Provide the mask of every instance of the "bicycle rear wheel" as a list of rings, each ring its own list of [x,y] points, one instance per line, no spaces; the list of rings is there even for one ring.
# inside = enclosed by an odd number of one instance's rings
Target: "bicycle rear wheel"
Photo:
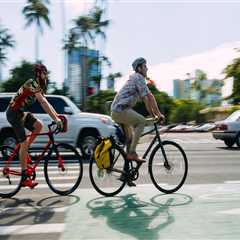
[[[81,181],[83,173],[83,166],[81,157],[75,148],[68,144],[61,143],[56,145],[53,149],[49,156],[45,159],[44,168],[44,172],[46,181],[51,190],[57,194],[62,195],[67,195],[73,193],[79,185]]]
[[[1,146],[0,149],[0,197],[5,198],[9,198],[17,194],[21,187],[21,177],[22,179],[21,173],[21,169],[20,162],[18,157],[18,153],[13,159],[10,159],[11,156],[13,156],[14,149],[8,146]]]
[[[102,195],[107,196],[113,196],[119,193],[124,187],[126,183],[126,182],[123,177],[123,181],[120,180],[121,175],[122,176],[126,162],[124,153],[122,149],[116,145],[114,146],[115,147],[110,149],[111,153],[111,166],[107,169],[99,169],[97,166],[94,158],[91,158],[89,168],[89,173],[91,182],[96,191]]]
[[[170,141],[163,141],[162,146],[165,152],[167,159],[169,165],[167,167],[160,144],[155,147],[152,152],[149,161],[149,171],[151,179],[156,188],[165,193],[171,193],[175,192],[181,188],[185,181],[187,176],[188,168],[188,163],[186,155],[184,151],[181,146],[174,142]]]

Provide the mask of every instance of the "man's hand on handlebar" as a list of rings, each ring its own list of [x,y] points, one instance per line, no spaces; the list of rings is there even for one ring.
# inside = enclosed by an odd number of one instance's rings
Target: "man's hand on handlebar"
[[[160,113],[161,114],[159,114],[156,116],[155,117],[156,121],[160,123],[161,125],[165,120],[165,116],[164,115]]]

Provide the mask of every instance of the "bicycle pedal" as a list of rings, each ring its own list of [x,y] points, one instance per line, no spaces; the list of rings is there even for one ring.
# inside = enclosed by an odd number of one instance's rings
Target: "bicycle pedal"
[[[130,187],[136,187],[136,184],[132,181],[127,181],[127,185]]]

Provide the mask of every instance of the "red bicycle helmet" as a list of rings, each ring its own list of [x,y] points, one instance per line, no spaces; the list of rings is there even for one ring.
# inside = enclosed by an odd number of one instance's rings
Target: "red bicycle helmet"
[[[39,83],[41,88],[44,89],[45,89],[47,84],[47,80],[46,78],[42,78],[41,75],[43,72],[46,76],[48,72],[46,66],[40,63],[37,64],[35,64],[34,67],[35,75]]]
[[[34,69],[36,74],[41,73],[47,74],[48,72],[46,66],[40,63],[36,64],[35,63]]]

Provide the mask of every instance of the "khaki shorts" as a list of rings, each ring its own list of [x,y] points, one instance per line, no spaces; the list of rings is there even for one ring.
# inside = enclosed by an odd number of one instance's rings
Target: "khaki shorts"
[[[19,110],[13,111],[9,106],[6,112],[6,113],[6,114],[8,122],[11,124],[16,136],[18,142],[20,143],[26,140],[26,135],[25,128],[32,132],[34,129],[34,123],[38,120],[30,112],[26,112],[26,113]]]

